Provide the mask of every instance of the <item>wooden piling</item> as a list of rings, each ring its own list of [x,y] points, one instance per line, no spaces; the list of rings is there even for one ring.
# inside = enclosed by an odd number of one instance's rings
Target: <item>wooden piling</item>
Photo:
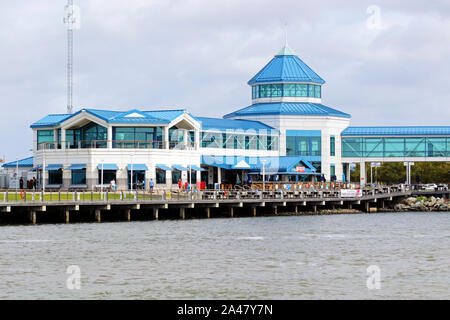
[[[155,220],[158,220],[159,218],[159,209],[157,208],[153,208],[153,216]]]
[[[230,213],[230,217],[234,217],[234,208],[232,207],[231,206],[229,211]]]
[[[64,216],[64,221],[66,224],[69,223],[70,215],[69,210],[66,210],[63,212]]]
[[[99,209],[95,209],[95,219],[97,222],[101,222],[101,210]]]
[[[209,219],[210,217],[210,209],[211,208],[207,207],[205,209],[206,214],[206,218]]]
[[[180,217],[183,221],[185,218],[185,208],[180,208]]]
[[[30,217],[30,221],[33,225],[36,224],[37,219],[36,218],[36,211],[30,211],[29,215]]]
[[[252,207],[252,213],[253,217],[256,217],[257,213],[257,211],[256,207]]]
[[[124,217],[126,221],[131,221],[131,209],[128,209],[128,208],[124,210]]]

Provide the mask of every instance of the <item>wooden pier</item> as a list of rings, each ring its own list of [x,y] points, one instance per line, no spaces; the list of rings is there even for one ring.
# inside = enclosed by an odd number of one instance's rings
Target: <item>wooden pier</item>
[[[287,212],[295,214],[314,213],[324,209],[334,210],[338,209],[347,210],[356,209],[368,213],[383,209],[391,203],[399,202],[407,197],[420,195],[440,197],[449,199],[450,190],[426,191],[402,190],[388,187],[363,191],[363,195],[357,198],[341,197],[340,190],[300,191],[265,191],[202,191],[194,193],[186,192],[154,194],[134,192],[130,193],[118,192],[101,194],[97,192],[69,192],[47,193],[37,192],[12,196],[4,191],[0,198],[0,224],[32,223],[57,223],[119,221],[175,219],[226,217],[255,217],[259,215],[276,215]]]

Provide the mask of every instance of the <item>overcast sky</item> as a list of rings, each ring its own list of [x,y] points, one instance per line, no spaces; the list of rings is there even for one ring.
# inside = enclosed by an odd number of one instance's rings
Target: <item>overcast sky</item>
[[[126,110],[130,109],[185,108],[195,115],[218,117],[251,104],[251,91],[246,82],[265,65],[283,46],[285,25],[287,25],[289,46],[326,81],[323,90],[323,104],[352,115],[351,125],[450,125],[450,1],[415,1],[411,0],[379,1],[348,0],[344,1],[256,0],[73,0],[81,9],[81,29],[74,32],[74,109],[87,108]],[[66,30],[63,21],[65,0],[0,0],[0,147],[0,157],[5,156],[8,162],[29,155],[32,142],[30,124],[50,113],[64,113],[66,108]]]

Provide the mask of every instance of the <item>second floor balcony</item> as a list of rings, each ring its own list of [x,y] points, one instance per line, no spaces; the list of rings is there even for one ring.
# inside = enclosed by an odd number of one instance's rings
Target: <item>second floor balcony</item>
[[[105,140],[81,140],[79,141],[64,141],[56,143],[57,142],[44,142],[37,145],[37,150],[46,150],[69,149],[106,149],[109,147],[113,149],[161,149],[184,150],[193,150],[196,148],[194,142],[172,141],[147,141],[125,140],[115,140],[111,141]]]

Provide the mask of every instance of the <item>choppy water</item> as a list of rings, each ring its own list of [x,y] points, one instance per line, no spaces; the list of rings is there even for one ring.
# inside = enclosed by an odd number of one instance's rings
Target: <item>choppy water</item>
[[[82,298],[105,299],[323,299],[450,299],[450,215],[446,213],[385,213],[380,214],[209,219],[180,221],[156,221],[91,224],[19,226],[0,226],[0,299],[77,299]],[[79,265],[81,272],[81,290],[68,290],[66,268],[70,265]],[[367,269],[369,265],[377,265],[381,272],[381,289],[370,290],[366,287]]]

